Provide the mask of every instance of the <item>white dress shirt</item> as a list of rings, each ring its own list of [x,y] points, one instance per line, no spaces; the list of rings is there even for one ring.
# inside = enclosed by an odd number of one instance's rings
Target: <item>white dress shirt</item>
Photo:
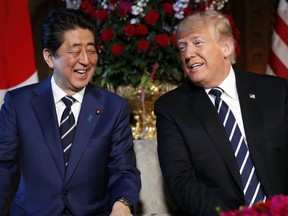
[[[58,120],[58,125],[60,125],[61,117],[63,112],[66,107],[66,106],[62,100],[63,97],[67,95],[56,83],[53,76],[52,75],[51,81],[51,85],[54,98],[55,107]],[[82,90],[73,95],[70,96],[72,96],[77,100],[72,104],[71,109],[73,113],[75,119],[76,125],[77,123],[80,111],[83,98],[85,90],[85,88],[82,89]]]
[[[241,109],[239,101],[238,92],[237,94],[236,84],[235,73],[232,66],[228,75],[224,81],[217,87],[219,87],[224,90],[223,94],[221,95],[221,99],[227,103],[227,104],[230,108],[234,116],[242,134],[244,137],[245,142],[247,143],[245,131],[242,118]],[[205,89],[206,92],[211,100],[214,105],[215,103],[215,98],[213,95],[209,94],[210,89]]]

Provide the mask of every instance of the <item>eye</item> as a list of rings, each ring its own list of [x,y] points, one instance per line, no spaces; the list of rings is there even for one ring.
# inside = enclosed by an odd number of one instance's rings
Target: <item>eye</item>
[[[194,43],[195,46],[200,46],[203,42],[199,40],[195,40]]]
[[[74,48],[75,49],[70,49],[68,52],[72,54],[78,54],[82,51],[80,49]]]
[[[90,46],[87,48],[87,52],[91,54],[95,54],[96,53],[96,49],[95,46]]]
[[[187,46],[184,44],[180,44],[179,43],[178,48],[180,51],[185,51]]]
[[[95,54],[96,52],[96,50],[94,49],[90,49],[86,51],[91,54]]]
[[[69,54],[76,57],[77,56],[79,56],[81,52],[79,51],[70,51]]]

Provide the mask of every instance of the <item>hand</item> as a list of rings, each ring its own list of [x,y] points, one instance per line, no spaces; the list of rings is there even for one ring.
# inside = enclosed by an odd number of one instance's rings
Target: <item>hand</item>
[[[128,206],[124,205],[122,202],[116,201],[113,206],[112,211],[110,215],[111,216],[133,216]]]

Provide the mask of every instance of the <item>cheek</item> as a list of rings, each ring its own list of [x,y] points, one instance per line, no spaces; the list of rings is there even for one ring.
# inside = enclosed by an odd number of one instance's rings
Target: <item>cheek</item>
[[[62,57],[60,58],[56,61],[58,66],[61,67],[66,67],[64,68],[71,67],[76,64],[77,60],[76,58],[65,56],[66,57]]]
[[[66,59],[66,63],[67,65],[72,67],[76,65],[78,61],[78,58],[71,57]]]
[[[89,67],[95,67],[97,64],[98,60],[98,56],[96,55],[87,55],[87,59],[88,57],[87,62],[88,60],[87,64],[89,64]]]
[[[92,62],[92,64],[96,65],[98,61],[98,57],[94,57],[96,58],[93,58],[91,62]]]
[[[93,64],[97,64],[98,60],[98,55],[92,55],[90,58],[90,62]]]
[[[185,64],[185,53],[184,52],[180,52],[180,58],[182,62],[182,64]]]

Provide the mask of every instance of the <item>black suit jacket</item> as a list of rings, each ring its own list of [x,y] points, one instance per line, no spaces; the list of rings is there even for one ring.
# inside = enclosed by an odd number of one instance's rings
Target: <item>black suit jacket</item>
[[[189,81],[187,81],[176,89],[171,91],[159,98],[155,105],[155,112],[157,120],[158,151],[160,163],[164,178],[173,195],[181,207],[191,215],[218,215],[214,209],[218,206],[225,210],[237,208],[244,204],[244,196],[242,191],[241,180],[236,160],[224,127],[213,104],[203,88],[196,86]],[[277,77],[241,72],[236,73],[236,83],[247,140],[251,155],[257,172],[266,194],[268,197],[274,194],[287,194],[288,190],[287,123],[287,111],[288,88],[286,80]]]

